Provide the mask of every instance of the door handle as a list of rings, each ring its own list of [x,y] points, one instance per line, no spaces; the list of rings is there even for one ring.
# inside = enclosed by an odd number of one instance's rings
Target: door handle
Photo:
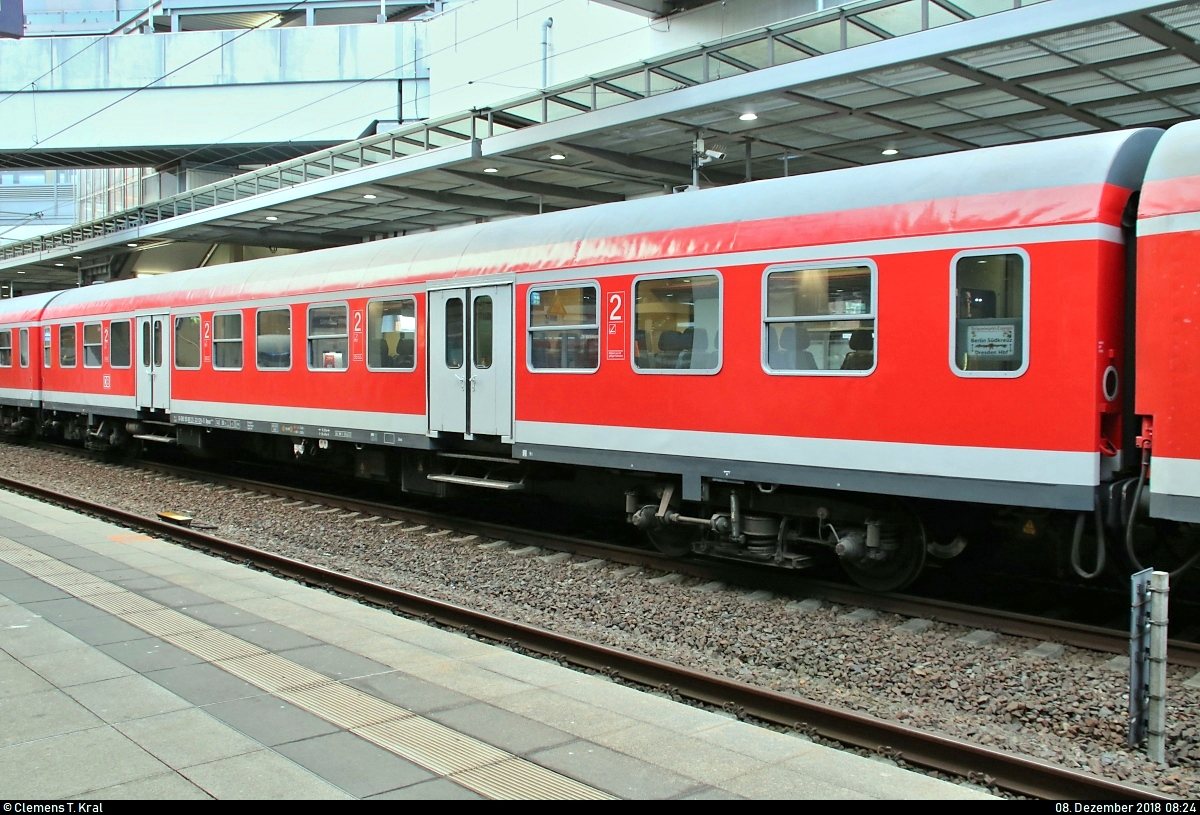
[[[466,386],[465,384],[465,380],[464,376],[460,376],[456,374],[454,374],[455,379],[459,381],[461,388],[465,391]]]
[[[469,380],[471,387],[471,392],[474,393],[476,389],[476,376],[471,376]]]

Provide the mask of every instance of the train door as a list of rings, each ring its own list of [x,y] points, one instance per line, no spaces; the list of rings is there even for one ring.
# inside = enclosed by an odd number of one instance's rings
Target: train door
[[[139,409],[154,409],[169,410],[170,374],[170,315],[152,315],[137,318],[137,379],[136,383],[137,405]]]
[[[429,295],[429,430],[438,431],[511,437],[512,422],[513,332],[512,286],[507,284],[492,286],[433,291]]]

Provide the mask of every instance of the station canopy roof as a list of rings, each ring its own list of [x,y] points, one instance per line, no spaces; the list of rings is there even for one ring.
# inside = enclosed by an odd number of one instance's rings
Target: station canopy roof
[[[132,267],[133,253],[174,243],[247,245],[304,249],[669,192],[690,184],[692,147],[697,136],[726,156],[702,167],[701,186],[713,186],[988,146],[1139,126],[1165,126],[1200,116],[1200,3],[1139,0],[953,0],[870,0],[828,10],[548,89],[505,104],[411,125],[307,155],[32,240],[0,246],[0,279],[21,280],[24,290],[77,285],[83,269]]]

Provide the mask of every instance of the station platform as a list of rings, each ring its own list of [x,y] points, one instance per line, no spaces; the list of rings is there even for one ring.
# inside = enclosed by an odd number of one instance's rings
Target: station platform
[[[217,799],[589,799],[987,799],[982,792],[728,718],[381,611],[12,493],[0,492],[0,747],[0,798],[12,800]]]

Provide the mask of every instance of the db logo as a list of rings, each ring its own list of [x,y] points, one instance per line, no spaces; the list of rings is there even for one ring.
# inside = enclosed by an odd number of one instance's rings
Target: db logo
[[[111,375],[103,375],[103,389],[111,389]]]

